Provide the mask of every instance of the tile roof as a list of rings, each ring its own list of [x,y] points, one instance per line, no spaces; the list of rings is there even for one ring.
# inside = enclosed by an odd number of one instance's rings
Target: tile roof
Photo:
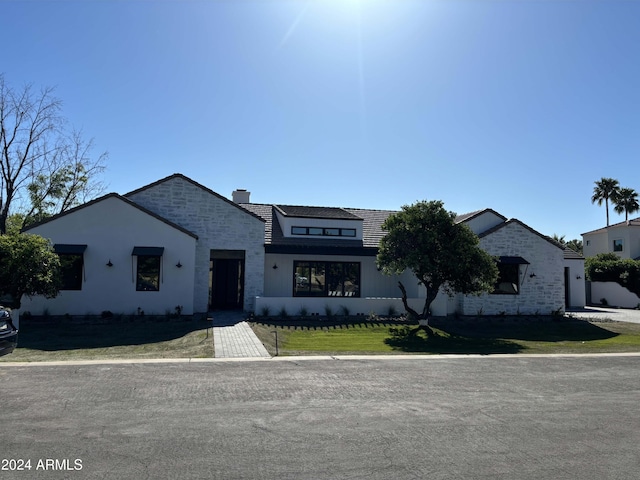
[[[606,232],[610,228],[624,226],[640,226],[640,216],[639,218],[631,219],[627,222],[628,221],[619,222],[615,224],[604,227],[583,233],[580,235],[585,235],[589,234]]]
[[[344,209],[335,207],[300,206],[286,205],[274,205],[283,215],[293,217],[310,218],[333,219],[355,220],[359,220],[360,218],[350,213]]]
[[[504,221],[508,220],[507,218],[490,208],[486,208],[484,209],[478,210],[464,214],[458,215],[455,218],[455,222],[458,223],[470,220],[485,213],[493,213]]]
[[[302,239],[285,237],[275,214],[274,209],[281,207],[267,204],[240,204],[241,207],[265,219],[265,244],[292,245],[339,247],[354,247],[377,248],[380,240],[385,235],[380,226],[393,211],[388,211],[357,209],[337,209],[343,212],[340,219],[363,220],[363,240],[332,238],[308,238]],[[326,217],[310,217],[314,218],[328,218]],[[326,207],[317,207],[324,209]],[[328,217],[335,219],[336,217]]]

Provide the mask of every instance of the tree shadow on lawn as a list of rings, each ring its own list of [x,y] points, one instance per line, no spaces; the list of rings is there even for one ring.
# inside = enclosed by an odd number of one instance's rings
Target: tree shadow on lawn
[[[588,321],[574,318],[547,316],[527,316],[519,317],[498,316],[494,317],[466,317],[461,319],[437,317],[432,321],[431,325],[446,332],[451,335],[475,338],[496,338],[514,340],[546,342],[583,341],[602,340],[615,337],[619,334],[600,327]]]
[[[618,336],[618,334],[583,320],[549,317],[517,318],[503,317],[483,317],[478,318],[458,320],[451,318],[434,318],[430,323],[437,335],[429,339],[423,331],[416,333],[417,326],[404,326],[390,329],[390,337],[384,340],[386,344],[399,351],[421,353],[464,353],[468,354],[517,353],[528,349],[517,342],[581,342],[606,339]]]
[[[22,321],[18,341],[18,348],[22,348],[45,351],[57,351],[151,344],[175,340],[195,331],[202,330],[211,327],[211,323],[205,320],[181,319],[169,319],[167,320],[143,320],[102,323],[81,323],[69,321],[57,321],[49,323]]]
[[[416,332],[417,326],[404,326],[406,327],[390,328],[390,337],[383,341],[395,350],[409,353],[466,354],[497,354],[518,353],[525,348],[512,341],[496,338],[475,338],[453,335],[443,331],[436,330],[436,336],[427,337],[424,331]]]

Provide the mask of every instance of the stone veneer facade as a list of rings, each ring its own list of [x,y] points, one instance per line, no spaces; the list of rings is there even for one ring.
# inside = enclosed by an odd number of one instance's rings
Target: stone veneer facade
[[[509,221],[502,227],[480,238],[480,246],[491,255],[502,256],[520,256],[531,264],[520,266],[520,293],[516,295],[498,295],[484,294],[480,296],[461,296],[457,307],[459,312],[465,315],[475,315],[481,312],[486,315],[504,314],[549,314],[555,311],[564,311],[565,302],[564,293],[564,285],[563,250],[517,221]],[[529,276],[535,273],[535,277]]]
[[[196,246],[194,302],[194,312],[202,313],[208,311],[209,301],[209,275],[211,250],[245,250],[244,309],[250,311],[254,309],[255,297],[262,295],[264,283],[264,222],[239,206],[181,175],[174,175],[165,179],[130,193],[125,196],[140,205],[198,235]]]

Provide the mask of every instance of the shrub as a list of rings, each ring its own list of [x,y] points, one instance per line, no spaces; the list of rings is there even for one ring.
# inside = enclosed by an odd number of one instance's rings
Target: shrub
[[[349,316],[350,314],[350,309],[346,306],[342,305],[340,308],[340,311],[341,315],[345,316]]]
[[[280,310],[279,312],[279,316],[282,318],[286,318],[288,317],[288,313],[286,309],[287,308],[283,306]]]
[[[270,308],[267,306],[265,306],[261,308],[261,313],[259,314],[263,317],[269,317],[270,315]]]
[[[627,259],[622,259],[612,253],[600,254],[586,259],[585,264],[586,278],[591,281],[608,282],[614,282],[626,288],[630,291],[640,296],[640,262],[635,260]]]
[[[308,310],[304,305],[300,307],[299,315],[302,317],[306,317],[308,314]]]
[[[333,315],[333,311],[329,305],[325,305],[325,315],[328,317],[332,317]]]

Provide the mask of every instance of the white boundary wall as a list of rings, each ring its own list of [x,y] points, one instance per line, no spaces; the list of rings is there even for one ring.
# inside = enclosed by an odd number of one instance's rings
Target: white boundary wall
[[[640,303],[640,299],[638,296],[619,284],[614,282],[591,282],[591,299],[592,303],[600,304],[603,298],[607,300],[607,305],[625,308],[636,308]]]

